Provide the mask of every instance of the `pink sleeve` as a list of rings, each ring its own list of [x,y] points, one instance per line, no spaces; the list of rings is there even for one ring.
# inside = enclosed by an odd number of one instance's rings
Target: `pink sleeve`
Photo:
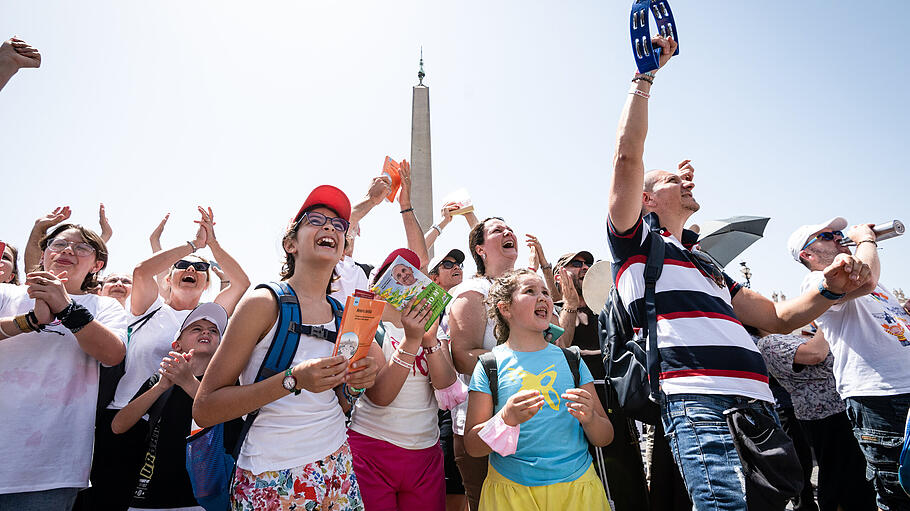
[[[449,410],[453,409],[458,405],[464,402],[467,398],[468,387],[456,376],[455,382],[450,386],[443,389],[439,389],[435,390],[435,396],[437,400],[439,408],[443,410]]]
[[[494,451],[503,456],[513,455],[516,451],[520,431],[520,425],[510,426],[504,423],[500,412],[493,416],[477,435]]]

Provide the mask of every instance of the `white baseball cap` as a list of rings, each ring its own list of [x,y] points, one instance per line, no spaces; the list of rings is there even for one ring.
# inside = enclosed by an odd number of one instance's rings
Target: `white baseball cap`
[[[787,243],[788,250],[795,261],[800,262],[799,255],[803,248],[812,236],[820,231],[833,230],[842,230],[846,228],[848,222],[842,217],[835,217],[824,223],[809,225],[804,225],[795,230],[790,236]]]
[[[223,336],[228,320],[227,314],[224,308],[219,304],[212,302],[200,304],[192,310],[183,323],[176,335],[175,340],[179,339],[181,333],[188,327],[197,321],[204,319],[213,323],[218,330],[220,336]]]

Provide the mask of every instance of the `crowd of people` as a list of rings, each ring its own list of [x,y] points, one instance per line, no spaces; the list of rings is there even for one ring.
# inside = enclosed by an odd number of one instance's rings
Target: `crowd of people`
[[[809,270],[798,298],[775,302],[734,281],[697,247],[697,233],[684,227],[699,205],[693,194],[695,169],[687,159],[674,170],[644,170],[643,157],[654,72],[635,74],[618,127],[605,233],[612,256],[614,285],[635,330],[647,337],[649,313],[656,316],[660,419],[647,429],[647,463],[641,459],[640,428],[610,397],[598,329],[601,304],[587,304],[581,286],[596,257],[582,246],[549,264],[541,240],[529,233],[524,241],[532,253],[530,268],[518,265],[519,234],[501,217],[480,218],[446,203],[433,227],[420,226],[411,203],[410,166],[402,161],[399,195],[404,245],[375,266],[354,259],[362,219],[385,200],[393,184],[387,176],[373,178],[359,203],[331,184],[314,187],[289,219],[281,242],[285,262],[274,273],[281,286],[255,285],[216,236],[214,210],[200,207],[195,237],[172,247],[160,246],[167,215],[150,236],[151,254],[128,273],[106,273],[111,229],[102,204],[99,209],[100,231],[70,222],[71,208],[59,207],[37,219],[20,253],[14,240],[4,239],[0,272],[0,510],[200,509],[187,467],[187,436],[223,423],[223,450],[237,455],[229,493],[231,509],[435,510],[782,509],[787,499],[799,510],[910,509],[897,474],[910,400],[909,312],[881,282],[875,231],[867,223],[849,226],[843,217],[798,227],[787,242],[791,256]],[[452,296],[444,312],[427,326],[433,308],[425,298],[408,302],[401,310],[386,306],[366,356],[354,362],[334,351],[342,306],[355,291],[369,289],[401,257]],[[751,482],[728,415],[735,410],[784,431],[803,481],[775,507],[758,507],[765,494]],[[40,66],[40,52],[15,37],[0,46],[0,89],[21,68]],[[300,338],[285,370],[262,374],[273,340],[289,330]],[[436,238],[459,216],[471,227],[463,247],[440,247]],[[647,297],[645,274],[654,244],[663,245],[663,267],[652,300]],[[674,53],[675,41],[657,36],[662,70]],[[201,301],[216,279],[220,288],[211,303]],[[289,328],[281,318],[287,305],[297,312]],[[463,275],[467,254],[475,261],[476,275]],[[817,498],[808,474],[818,467]],[[847,236],[857,244],[854,251],[838,243]]]

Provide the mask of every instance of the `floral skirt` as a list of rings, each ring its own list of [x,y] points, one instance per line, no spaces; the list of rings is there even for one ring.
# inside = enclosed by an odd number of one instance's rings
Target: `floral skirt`
[[[232,511],[316,511],[363,511],[364,507],[356,477],[353,471],[352,456],[349,446],[346,441],[339,449],[324,459],[301,466],[277,471],[267,471],[260,474],[255,474],[240,468],[236,469],[231,499]]]

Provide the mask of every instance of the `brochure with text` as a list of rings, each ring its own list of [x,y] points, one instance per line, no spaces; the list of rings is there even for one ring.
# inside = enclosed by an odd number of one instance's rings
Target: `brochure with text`
[[[340,329],[332,356],[342,355],[349,359],[349,364],[365,357],[368,353],[379,325],[386,301],[374,299],[374,293],[356,290],[353,296],[347,297],[342,318]]]
[[[440,315],[452,298],[443,288],[433,282],[419,270],[402,257],[398,256],[394,259],[385,272],[370,290],[375,293],[377,298],[384,300],[399,311],[410,301],[414,303],[425,298],[432,311],[430,318],[425,326],[425,331],[429,330],[433,323]]]

